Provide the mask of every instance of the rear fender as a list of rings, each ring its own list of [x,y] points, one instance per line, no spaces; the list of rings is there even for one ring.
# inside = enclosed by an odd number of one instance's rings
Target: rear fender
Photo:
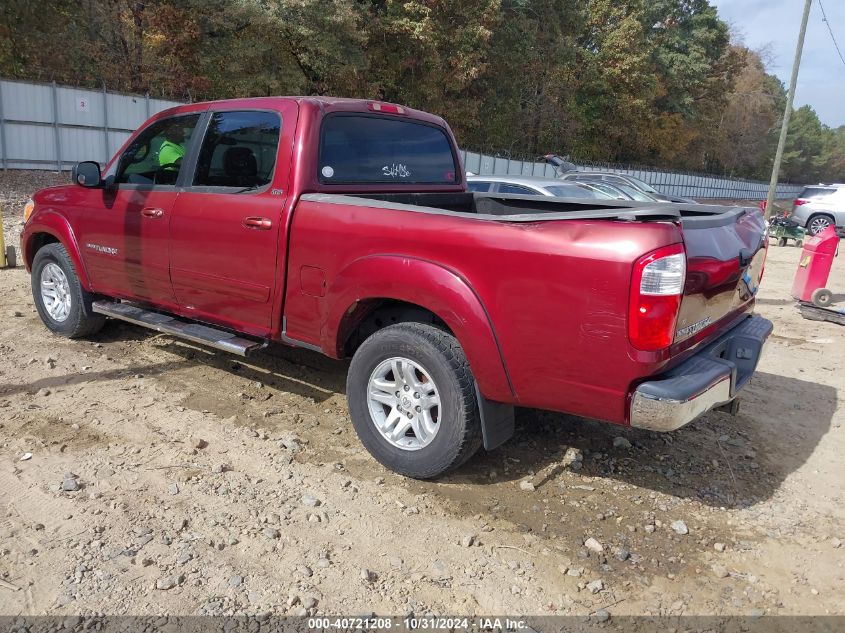
[[[338,358],[343,352],[344,319],[353,313],[359,302],[377,299],[392,299],[417,305],[437,315],[450,329],[460,342],[467,357],[481,393],[492,401],[514,403],[516,398],[493,326],[483,304],[466,279],[457,272],[430,261],[402,255],[376,255],[358,259],[340,272],[328,290],[325,304],[330,308],[321,326],[321,342],[323,350],[334,350]]]
[[[64,216],[51,211],[41,212],[26,225],[21,241],[22,254],[27,271],[30,271],[35,255],[36,238],[38,234],[48,234],[60,242],[66,249],[73,263],[82,286],[88,291],[92,290],[88,274],[82,259],[80,249],[70,224]]]

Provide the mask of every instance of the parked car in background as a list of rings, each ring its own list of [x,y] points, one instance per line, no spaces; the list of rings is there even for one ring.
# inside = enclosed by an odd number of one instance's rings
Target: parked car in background
[[[658,201],[682,203],[695,203],[696,201],[688,198],[670,195],[662,193],[647,183],[635,177],[625,174],[595,171],[571,171],[560,174],[560,179],[581,182],[603,182],[627,189],[632,189],[645,194]]]
[[[468,176],[467,181],[468,189],[472,192],[526,195],[539,195],[553,197],[592,199],[621,199],[593,187],[579,183],[561,183],[559,179],[528,176]]]
[[[650,194],[645,193],[626,185],[618,184],[613,184],[602,181],[573,181],[595,189],[615,199],[628,201],[651,202],[665,203],[665,200],[658,199]]]
[[[806,187],[794,202],[791,217],[811,235],[816,235],[833,224],[840,235],[845,234],[845,184],[820,184]]]

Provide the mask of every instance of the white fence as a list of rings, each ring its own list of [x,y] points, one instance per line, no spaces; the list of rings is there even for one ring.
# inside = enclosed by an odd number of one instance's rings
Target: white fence
[[[66,170],[80,160],[96,160],[101,163],[107,162],[134,130],[154,113],[179,104],[175,102],[139,96],[45,84],[0,80],[0,165],[4,169],[37,169]]]
[[[61,86],[6,80],[0,80],[0,166],[4,169],[30,169],[65,170],[81,160],[96,160],[102,164],[106,163],[134,130],[153,114],[180,103],[142,96]],[[638,169],[605,168],[601,170],[630,174],[647,182],[667,194],[697,198],[762,199],[766,197],[767,183],[703,175]],[[548,164],[510,159],[463,151],[462,156],[466,170],[481,175],[530,175],[554,177],[554,168]],[[778,199],[794,197],[802,190],[801,186],[781,184],[778,188]]]

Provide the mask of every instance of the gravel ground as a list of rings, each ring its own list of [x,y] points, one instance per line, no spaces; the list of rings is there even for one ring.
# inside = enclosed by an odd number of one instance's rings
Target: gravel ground
[[[758,310],[777,327],[736,418],[713,412],[677,432],[660,435],[548,412],[518,411],[516,436],[499,450],[480,454],[458,472],[434,482],[408,481],[381,468],[362,448],[352,430],[343,392],[346,364],[282,347],[246,362],[114,321],[91,341],[69,341],[50,335],[37,318],[24,269],[0,270],[0,439],[0,614],[423,614],[594,614],[603,608],[612,615],[845,614],[843,534],[845,327],[802,320],[788,294],[800,249],[771,247]],[[67,178],[9,172],[0,176],[0,194],[7,204],[6,239],[16,245],[22,204],[33,188]],[[830,285],[845,302],[845,262],[839,258]]]

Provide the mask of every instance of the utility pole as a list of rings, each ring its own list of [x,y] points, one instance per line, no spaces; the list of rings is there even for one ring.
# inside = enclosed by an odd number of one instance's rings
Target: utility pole
[[[805,0],[803,16],[791,74],[790,84],[787,96],[787,101],[783,117],[783,121],[772,172],[768,194],[765,215],[767,220],[771,217],[775,198],[781,164],[792,111],[798,75],[812,0]]]

